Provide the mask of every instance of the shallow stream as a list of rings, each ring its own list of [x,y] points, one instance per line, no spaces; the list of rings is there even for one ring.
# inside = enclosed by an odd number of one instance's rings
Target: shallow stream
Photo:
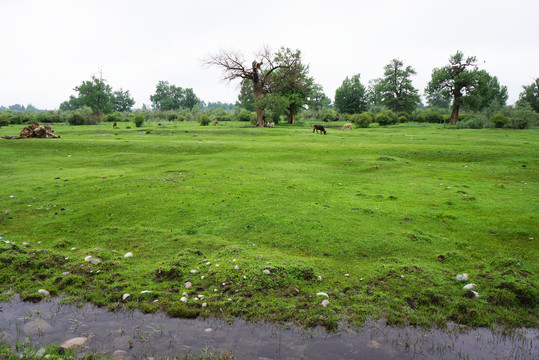
[[[0,339],[13,343],[31,340],[34,345],[59,344],[69,339],[83,336],[91,338],[79,352],[101,353],[111,355],[117,350],[124,350],[131,359],[145,359],[152,356],[171,357],[188,354],[196,355],[206,352],[234,354],[235,359],[483,359],[539,359],[539,329],[518,329],[510,336],[505,336],[487,329],[474,329],[462,332],[455,326],[445,331],[435,329],[427,330],[410,327],[400,327],[388,326],[381,322],[371,322],[360,328],[344,330],[335,334],[319,328],[309,330],[290,328],[264,323],[251,323],[240,320],[230,323],[215,319],[200,319],[190,320],[169,318],[162,314],[143,314],[139,312],[112,312],[90,305],[78,306],[58,304],[58,298],[36,304],[14,300],[8,303],[0,303]]]

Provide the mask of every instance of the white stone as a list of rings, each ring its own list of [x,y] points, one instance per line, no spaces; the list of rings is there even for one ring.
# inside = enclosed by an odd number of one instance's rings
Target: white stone
[[[71,273],[69,272],[63,272],[62,275],[66,276],[67,275]]]
[[[128,258],[133,257],[133,253],[129,252],[125,254],[124,257],[124,258]]]
[[[190,273],[194,274],[197,273],[197,270],[193,269],[194,270],[190,270]]]
[[[92,263],[93,265],[97,265],[102,261],[96,258],[92,258],[91,260],[90,258],[90,263]]]
[[[329,298],[328,294],[324,292],[319,292],[315,294],[318,296],[324,296],[328,298]]]
[[[351,275],[347,274],[344,274],[345,277],[349,277]]]
[[[201,276],[202,281],[205,277],[206,276]]]
[[[455,277],[457,281],[467,281],[469,278],[468,274],[464,273],[465,274],[459,274],[455,276],[457,277]]]
[[[214,289],[214,292],[217,292],[218,290],[219,289]]]
[[[207,303],[205,301],[203,304],[202,302],[202,307],[205,308],[207,307]]]
[[[46,349],[44,348],[40,348],[35,354],[35,358],[39,358],[43,357],[46,351]]]
[[[23,242],[22,246],[23,245],[25,247],[29,246],[30,244],[27,242]]]
[[[141,294],[152,293],[152,291],[146,290],[142,291],[141,290]]]
[[[128,297],[132,296],[130,294],[126,293],[122,295],[122,301],[125,301]]]
[[[182,295],[183,296],[188,297],[188,293],[187,292],[183,292]]]
[[[76,250],[76,248],[74,247],[72,248],[70,249],[72,250]]]
[[[262,271],[264,272],[263,273],[267,275],[269,275],[271,273],[270,270],[266,269]]]
[[[465,290],[472,290],[476,289],[477,285],[476,287],[476,284],[471,283],[466,285],[462,288]]]
[[[188,289],[192,287],[192,283],[190,282],[186,282],[184,285],[186,289]]]
[[[243,279],[246,280],[247,278],[247,276],[243,276]]]
[[[320,276],[318,276],[318,280],[321,281],[322,281],[322,277]]]
[[[234,268],[235,270],[239,270],[239,266],[237,264]]]
[[[329,304],[329,301],[327,300],[323,300],[321,304],[325,309]]]
[[[213,331],[213,329],[212,328],[208,328],[204,330],[205,332],[209,333]]]
[[[123,360],[129,357],[126,351],[122,350],[116,350],[112,355],[112,357],[118,360]]]
[[[73,338],[68,340],[61,344],[61,347],[65,349],[69,349],[85,345],[88,341],[88,338],[84,337],[76,337],[78,338]]]
[[[238,260],[234,259],[233,258],[233,262],[236,262]]]
[[[200,294],[199,293],[198,298],[202,300],[203,299],[206,297],[202,294]]]
[[[159,302],[159,300],[157,299],[152,302],[155,303]]]
[[[217,267],[219,267],[219,264],[214,265]]]
[[[92,258],[92,256],[88,256],[84,258],[85,263],[86,262],[89,262]]]
[[[211,265],[211,262],[206,262],[206,265],[209,265],[207,266]]]
[[[40,294],[43,296],[50,296],[50,292],[44,289],[39,289],[38,292]]]
[[[471,292],[473,293],[476,298],[480,296],[481,295],[477,292],[472,290]]]
[[[185,303],[187,303],[188,300],[187,297],[181,297],[180,301],[181,301]]]

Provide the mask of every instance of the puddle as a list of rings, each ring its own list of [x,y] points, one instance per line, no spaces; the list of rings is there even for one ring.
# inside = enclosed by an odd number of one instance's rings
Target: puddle
[[[218,354],[226,352],[234,355],[236,359],[440,359],[539,359],[539,329],[518,329],[510,337],[494,333],[487,329],[476,329],[461,333],[457,331],[424,330],[410,327],[395,327],[376,322],[372,322],[360,328],[333,334],[318,328],[310,330],[288,329],[267,323],[251,323],[240,320],[230,323],[215,319],[173,319],[161,314],[143,314],[139,312],[109,312],[91,305],[78,306],[58,304],[58,298],[36,304],[15,300],[8,303],[0,303],[0,338],[11,343],[23,342],[29,338],[36,346],[54,343],[59,344],[69,339],[88,335],[90,339],[82,352],[95,352],[109,355],[118,350],[125,350],[132,359],[156,356],[172,358],[176,355],[197,354],[209,349]]]

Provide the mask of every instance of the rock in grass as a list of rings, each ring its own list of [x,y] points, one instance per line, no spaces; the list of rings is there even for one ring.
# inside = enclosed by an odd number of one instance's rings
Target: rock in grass
[[[89,262],[93,257],[92,256],[88,256],[84,258],[85,263],[86,262]]]
[[[320,276],[318,276],[318,281],[322,281],[322,277]]]
[[[456,280],[459,281],[467,281],[469,278],[468,274],[464,273],[465,274],[460,274],[456,275]]]
[[[90,258],[90,263],[92,263],[93,265],[97,265],[102,261],[96,258],[92,258],[91,260]]]
[[[329,298],[328,294],[324,292],[319,292],[315,294],[318,296],[324,296],[328,298]]]
[[[323,300],[321,304],[325,309],[329,304],[329,301],[327,300]]]
[[[263,271],[263,275],[264,274],[268,275],[271,274],[271,271],[267,269],[264,269]]]
[[[55,329],[51,325],[45,321],[41,319],[39,320],[33,320],[27,323],[23,326],[23,332],[28,335],[32,335],[41,334],[51,332]]]
[[[201,306],[204,308],[208,307],[207,306],[207,304],[205,301],[204,304],[203,302]]]
[[[198,272],[196,269],[192,269],[194,270],[190,270],[190,273],[194,274]]]
[[[88,338],[86,337],[77,337],[68,340],[61,344],[61,347],[65,349],[70,349],[78,347],[83,346],[88,342]]]
[[[187,297],[181,297],[180,301],[185,302],[183,303],[187,303],[188,299]]]
[[[29,246],[30,244],[27,242],[23,242],[22,246],[23,245],[25,247]]]
[[[40,348],[35,354],[35,358],[40,358],[44,356],[46,351],[46,349],[44,348]]]
[[[38,292],[40,295],[45,296],[50,296],[50,292],[44,289],[39,289]]]
[[[186,289],[188,289],[192,287],[192,283],[190,282],[186,282],[184,285]]]
[[[471,283],[466,285],[462,288],[465,290],[472,290],[476,289],[477,285],[476,287],[476,284]]]
[[[468,290],[465,294],[465,297],[470,298],[476,298],[480,296],[478,292],[472,290]]]
[[[127,298],[131,296],[130,294],[126,293],[127,294],[123,294],[122,297],[122,301],[125,301]]]
[[[112,355],[112,357],[118,360],[123,360],[129,357],[126,351],[122,350],[116,350]]]
[[[235,270],[239,270],[240,269],[238,265],[237,264],[234,268]]]
[[[128,258],[133,257],[133,253],[129,252],[125,254],[124,257],[124,258]]]

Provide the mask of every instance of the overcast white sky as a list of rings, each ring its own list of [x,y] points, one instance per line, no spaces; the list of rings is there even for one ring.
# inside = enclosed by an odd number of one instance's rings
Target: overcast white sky
[[[276,0],[268,1],[150,0],[0,0],[0,105],[31,104],[41,109],[55,109],[73,93],[73,88],[102,69],[104,77],[114,90],[121,88],[129,91],[136,101],[136,109],[148,104],[158,81],[163,80],[184,88],[192,88],[199,98],[207,102],[235,102],[239,91],[236,83],[228,84],[222,81],[221,71],[202,66],[202,60],[208,55],[222,50],[236,50],[244,54],[247,63],[252,63],[254,52],[266,45],[275,50],[282,46],[302,50],[303,63],[310,64],[310,73],[332,99],[345,77],[360,73],[362,83],[367,86],[368,81],[383,76],[383,66],[396,57],[415,68],[414,84],[422,94],[434,68],[446,65],[450,56],[458,50],[478,58],[480,66],[509,88],[509,105],[516,101],[523,85],[530,85],[539,74],[539,0],[454,0],[450,1],[408,0],[347,1],[335,0]]]

